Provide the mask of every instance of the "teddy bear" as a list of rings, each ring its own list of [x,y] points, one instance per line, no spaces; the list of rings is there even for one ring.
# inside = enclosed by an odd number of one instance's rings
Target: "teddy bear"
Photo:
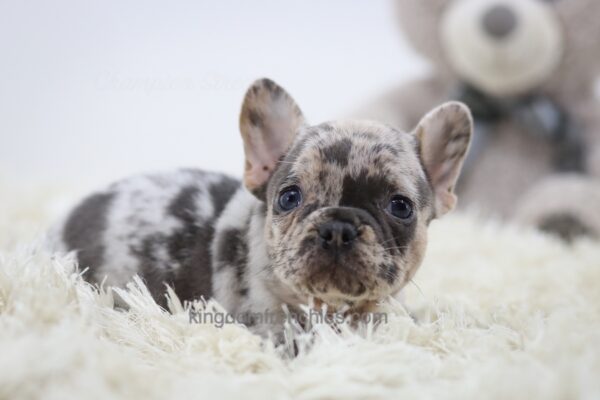
[[[405,130],[413,128],[423,113],[435,105],[451,99],[464,102],[471,108],[476,129],[464,172],[457,186],[461,207],[474,208],[483,214],[490,214],[532,225],[570,241],[578,236],[600,237],[600,105],[593,88],[600,70],[600,0],[396,0],[398,17],[406,38],[416,51],[431,63],[431,71],[421,79],[410,82],[380,97],[359,112],[360,116],[378,119]]]

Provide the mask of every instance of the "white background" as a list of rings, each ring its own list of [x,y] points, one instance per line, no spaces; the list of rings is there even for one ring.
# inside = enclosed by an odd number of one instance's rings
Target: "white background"
[[[60,0],[54,1],[0,0],[0,175],[28,182],[65,183],[92,186],[138,172],[160,170],[182,166],[194,166],[241,175],[243,163],[238,127],[239,108],[245,89],[256,77],[268,76],[290,91],[312,123],[342,116],[402,82],[424,72],[427,66],[407,46],[397,28],[391,0],[276,1],[272,0],[246,1],[240,0],[184,1]]]

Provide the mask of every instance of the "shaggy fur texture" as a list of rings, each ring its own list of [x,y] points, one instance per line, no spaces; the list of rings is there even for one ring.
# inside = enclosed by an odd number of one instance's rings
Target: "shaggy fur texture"
[[[406,292],[406,307],[396,303],[388,303],[389,321],[373,332],[367,325],[354,333],[344,327],[339,335],[326,326],[316,326],[310,348],[304,349],[310,338],[291,329],[289,333],[299,341],[300,355],[289,359],[284,349],[276,349],[241,326],[229,325],[220,329],[210,325],[190,324],[186,312],[174,297],[170,303],[173,315],[158,308],[145,287],[139,282],[120,294],[131,306],[128,312],[113,310],[111,297],[103,291],[98,292],[80,278],[72,261],[40,251],[35,239],[62,204],[60,196],[46,191],[27,193],[0,183],[0,390],[1,399],[160,398],[302,399],[433,398],[476,399],[537,398],[556,399],[600,397],[600,245],[596,242],[578,241],[571,247],[537,233],[457,215],[432,223],[429,249],[423,266]]]

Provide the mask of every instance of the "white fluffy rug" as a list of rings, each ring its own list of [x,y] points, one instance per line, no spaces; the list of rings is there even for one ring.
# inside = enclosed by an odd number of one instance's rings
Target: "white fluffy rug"
[[[366,326],[358,332],[335,333],[325,326],[315,328],[315,344],[295,358],[287,358],[241,326],[228,325],[223,328],[189,323],[187,313],[174,301],[174,315],[159,310],[142,286],[133,287],[125,296],[132,308],[127,313],[111,309],[111,296],[96,291],[81,280],[71,261],[42,252],[34,239],[45,228],[58,203],[57,193],[19,191],[7,184],[0,184],[0,399],[164,398],[299,399],[440,399],[599,399],[600,391],[600,244],[581,240],[571,248],[539,234],[456,215],[432,224],[428,255],[414,282],[406,291],[406,310],[399,304],[389,304],[389,321],[374,332]]]

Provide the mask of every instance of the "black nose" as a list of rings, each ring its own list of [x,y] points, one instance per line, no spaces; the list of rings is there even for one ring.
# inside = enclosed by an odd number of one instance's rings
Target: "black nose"
[[[356,227],[351,223],[339,221],[329,221],[324,223],[318,228],[318,232],[321,246],[325,249],[330,250],[337,250],[346,247],[350,247],[358,235]]]
[[[499,4],[488,9],[483,17],[483,28],[487,34],[495,39],[502,39],[509,35],[513,31],[514,31],[517,25],[517,15],[511,8],[505,5]]]

